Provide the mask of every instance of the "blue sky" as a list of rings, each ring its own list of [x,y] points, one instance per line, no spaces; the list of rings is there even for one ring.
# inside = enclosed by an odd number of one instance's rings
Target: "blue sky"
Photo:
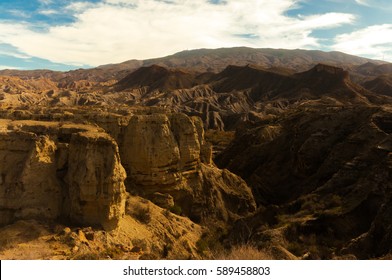
[[[366,57],[392,61],[392,6],[390,0],[232,0],[36,0],[0,0],[0,69],[41,69],[66,70],[91,67],[133,59],[144,59],[163,56],[187,49],[245,46],[259,48],[318,49],[328,51],[335,50]]]

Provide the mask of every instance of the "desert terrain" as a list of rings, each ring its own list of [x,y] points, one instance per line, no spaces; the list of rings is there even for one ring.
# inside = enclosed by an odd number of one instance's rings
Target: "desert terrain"
[[[161,58],[146,60],[130,60],[122,63],[65,72],[45,70],[0,70],[0,259],[337,259],[390,259],[392,255],[392,104],[392,64],[336,52],[275,49],[255,49],[242,47],[185,51]]]

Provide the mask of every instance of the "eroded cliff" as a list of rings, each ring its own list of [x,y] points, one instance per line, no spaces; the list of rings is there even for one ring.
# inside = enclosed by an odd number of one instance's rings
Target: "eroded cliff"
[[[238,214],[245,215],[255,210],[255,204],[251,191],[243,180],[230,172],[220,170],[212,163],[211,156],[212,152],[211,147],[204,139],[204,132],[201,120],[197,117],[192,118],[180,113],[168,114],[170,115],[158,114],[133,116],[125,130],[124,136],[120,150],[122,162],[128,174],[127,187],[130,192],[135,191],[155,202],[163,193],[173,198],[173,205],[180,207],[182,212],[196,221],[211,218],[227,221],[235,218]],[[238,187],[242,191],[236,191]]]
[[[1,180],[0,185],[1,217],[0,224],[4,225],[19,219],[26,219],[51,220],[61,218],[85,225],[100,225],[108,229],[115,227],[124,212],[125,198],[125,187],[123,182],[125,178],[125,172],[120,162],[117,144],[110,136],[101,129],[93,126],[65,124],[55,122],[21,121],[2,120],[0,124],[0,168]]]
[[[163,208],[172,209],[198,222],[214,219],[226,222],[248,214],[254,211],[256,207],[251,190],[242,179],[226,170],[222,171],[214,165],[211,158],[213,148],[204,139],[204,131],[201,119],[183,114],[141,109],[127,111],[120,114],[116,113],[82,112],[75,111],[62,115],[61,121],[56,121],[56,113],[47,109],[36,113],[20,110],[18,114],[2,111],[3,115],[14,119],[1,121],[0,180],[1,194],[1,224],[5,225],[19,219],[32,218],[42,220],[64,219],[83,225],[102,226],[106,229],[115,229],[124,212],[126,191],[149,199]],[[49,121],[17,120],[19,118],[52,119]]]

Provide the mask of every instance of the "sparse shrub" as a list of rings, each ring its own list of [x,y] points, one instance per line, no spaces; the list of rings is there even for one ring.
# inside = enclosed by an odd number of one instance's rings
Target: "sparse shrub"
[[[133,216],[142,223],[147,224],[150,222],[151,222],[151,217],[150,208],[149,206],[145,206],[137,205],[135,206],[134,207]]]
[[[88,252],[90,253],[80,254],[79,254],[73,257],[72,259],[75,260],[99,260],[104,259],[104,257],[102,253],[98,253]]]
[[[109,257],[111,259],[120,259],[120,256],[123,255],[124,252],[119,247],[115,246],[116,247],[111,247],[106,249],[102,254],[106,256],[107,258]]]
[[[227,233],[227,228],[219,226],[217,226],[214,230],[204,231],[202,234],[200,238],[196,243],[196,248],[199,254],[201,254],[203,257],[208,259],[212,257],[213,252],[224,251],[223,245],[221,242],[224,238],[224,237]]]
[[[269,252],[260,250],[255,246],[250,244],[245,244],[243,245],[238,245],[233,247],[228,251],[224,251],[214,255],[213,259],[230,260],[268,260],[273,259],[273,258]]]
[[[206,239],[200,238],[196,243],[196,247],[198,252],[201,254],[202,254],[209,249],[209,247],[208,243]]]
[[[171,212],[177,215],[182,215],[183,211],[182,213],[182,208],[178,205],[174,204],[176,205],[173,205],[170,209]]]

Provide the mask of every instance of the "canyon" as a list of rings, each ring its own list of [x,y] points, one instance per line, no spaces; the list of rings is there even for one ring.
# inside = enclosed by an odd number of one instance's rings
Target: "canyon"
[[[163,58],[144,61],[134,61],[66,72],[5,70],[0,71],[0,233],[0,258],[87,259],[104,258],[127,259],[184,259],[219,258],[239,247],[252,244],[254,250],[264,254],[262,258],[289,259],[390,258],[392,247],[390,216],[392,150],[391,64],[334,52],[328,53],[317,51],[234,48],[228,49],[186,51]]]

